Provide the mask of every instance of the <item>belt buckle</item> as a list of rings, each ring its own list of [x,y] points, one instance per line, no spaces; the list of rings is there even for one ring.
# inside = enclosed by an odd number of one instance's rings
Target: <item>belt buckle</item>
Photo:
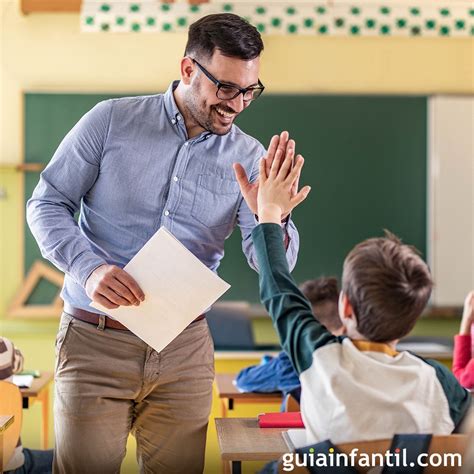
[[[99,319],[97,327],[98,330],[104,331],[104,330],[106,326],[106,316],[102,314],[98,314],[98,319]]]

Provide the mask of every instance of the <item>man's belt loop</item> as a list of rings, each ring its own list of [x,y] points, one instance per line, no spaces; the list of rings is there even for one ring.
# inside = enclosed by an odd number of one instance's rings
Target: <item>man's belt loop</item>
[[[98,324],[97,329],[102,331],[105,329],[106,321],[106,316],[102,314],[98,314],[99,318],[99,320]]]

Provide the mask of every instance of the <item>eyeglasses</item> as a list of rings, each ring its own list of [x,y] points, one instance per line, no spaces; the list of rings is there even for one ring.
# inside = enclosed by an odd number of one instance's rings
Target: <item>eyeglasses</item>
[[[210,81],[214,83],[217,87],[216,96],[222,100],[232,100],[242,93],[244,102],[248,102],[257,99],[262,93],[265,87],[258,79],[258,86],[254,86],[246,88],[241,88],[237,86],[221,82],[218,80],[198,62],[194,58],[193,61]]]

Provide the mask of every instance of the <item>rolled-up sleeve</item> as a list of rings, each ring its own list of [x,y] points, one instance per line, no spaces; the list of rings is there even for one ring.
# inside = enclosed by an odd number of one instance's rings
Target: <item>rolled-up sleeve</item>
[[[51,161],[41,174],[39,182],[27,204],[27,222],[39,246],[42,255],[62,271],[68,274],[79,284],[83,286],[91,273],[99,266],[105,263],[104,259],[96,255],[90,242],[80,230],[74,216],[80,208],[82,198],[93,186],[99,175],[102,152],[107,136],[112,104],[110,100],[99,104],[86,114],[66,136],[58,148]]]
[[[250,267],[258,272],[258,264],[251,234],[253,229],[259,224],[255,216],[248,207],[244,199],[242,199],[237,216],[237,222],[240,228],[242,236],[242,248]],[[295,225],[290,217],[282,226],[284,239],[287,244],[286,249],[286,256],[290,270],[293,270],[296,264],[299,247],[299,235]],[[265,148],[259,144],[258,148],[255,151],[255,156],[258,156],[251,171],[249,180],[253,183],[258,179],[259,171],[259,161],[266,153]]]

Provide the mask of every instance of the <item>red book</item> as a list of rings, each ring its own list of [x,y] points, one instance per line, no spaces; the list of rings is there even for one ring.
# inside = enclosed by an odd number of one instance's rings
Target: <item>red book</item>
[[[301,416],[301,412],[279,412],[275,413],[270,413],[260,414],[258,417],[259,428],[304,428],[304,424]]]

